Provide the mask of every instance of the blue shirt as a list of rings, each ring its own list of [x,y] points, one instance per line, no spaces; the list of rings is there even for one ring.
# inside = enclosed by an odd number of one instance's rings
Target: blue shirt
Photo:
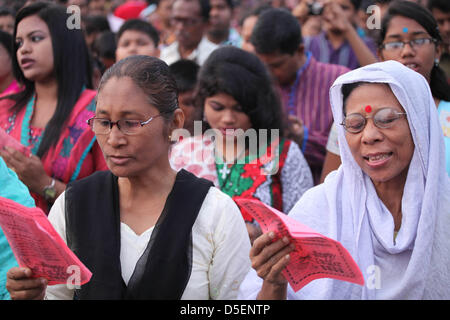
[[[31,196],[26,186],[22,183],[14,172],[8,168],[2,158],[0,156],[0,196],[14,201],[28,207],[35,207],[34,199]],[[6,289],[6,274],[9,269],[18,265],[11,249],[3,232],[0,227],[0,299],[3,300],[10,299],[9,293]]]

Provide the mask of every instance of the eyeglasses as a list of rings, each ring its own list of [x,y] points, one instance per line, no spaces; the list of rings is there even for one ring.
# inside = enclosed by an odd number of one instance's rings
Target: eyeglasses
[[[365,128],[368,118],[372,118],[375,125],[379,128],[383,128],[383,129],[392,127],[397,120],[404,115],[406,116],[406,113],[402,113],[388,107],[380,109],[373,114],[373,116],[366,116],[366,117],[359,113],[353,113],[346,116],[341,124],[345,129],[347,131],[351,133],[359,133]]]
[[[419,39],[415,39],[408,41],[398,41],[388,42],[381,45],[380,48],[389,51],[396,51],[400,50],[404,48],[406,44],[408,44],[414,49],[420,48],[426,44],[435,43],[437,42],[437,40],[433,38],[417,38]]]
[[[113,125],[117,125],[118,129],[122,132],[127,135],[134,135],[139,134],[141,127],[149,123],[156,118],[163,114],[159,114],[154,116],[143,122],[138,120],[133,120],[121,119],[115,122],[113,122],[107,119],[101,118],[96,118],[94,117],[87,120],[88,125],[90,126],[93,132],[97,135],[106,135],[110,133],[112,129]]]

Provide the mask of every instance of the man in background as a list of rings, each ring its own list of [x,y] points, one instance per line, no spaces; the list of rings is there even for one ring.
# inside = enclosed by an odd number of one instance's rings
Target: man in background
[[[197,64],[202,65],[212,51],[214,51],[218,46],[207,39],[205,33],[208,26],[209,14],[210,11],[209,0],[176,0],[173,4],[171,16],[171,22],[177,40],[170,45],[162,49],[160,58],[169,65],[181,59],[187,59],[195,61]]]

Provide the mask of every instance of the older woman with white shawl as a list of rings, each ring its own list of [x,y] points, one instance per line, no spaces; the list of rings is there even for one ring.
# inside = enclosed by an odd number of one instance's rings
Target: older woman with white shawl
[[[342,243],[360,267],[365,279],[365,286],[332,279],[320,279],[312,281],[296,293],[288,285],[281,272],[289,261],[290,245],[281,239],[273,243],[269,233],[264,234],[255,241],[250,253],[253,268],[241,285],[239,298],[247,299],[450,299],[450,181],[445,170],[444,140],[434,102],[427,82],[420,74],[394,61],[387,61],[359,68],[339,77],[329,91],[335,122],[344,124],[338,127],[339,144],[341,148],[342,164],[338,169],[328,176],[324,183],[306,192],[290,212],[290,216],[321,233]]]

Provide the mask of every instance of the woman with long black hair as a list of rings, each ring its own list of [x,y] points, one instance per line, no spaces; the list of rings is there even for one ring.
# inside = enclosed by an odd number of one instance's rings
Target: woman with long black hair
[[[50,204],[63,192],[67,183],[87,176],[96,171],[107,168],[95,137],[85,121],[94,115],[95,107],[94,99],[96,92],[91,89],[91,74],[88,51],[81,30],[67,28],[68,15],[63,7],[47,3],[38,2],[25,7],[18,12],[15,23],[14,40],[13,70],[16,78],[24,89],[18,93],[4,97],[0,102],[0,127],[31,150],[32,155],[28,157],[15,150],[1,150],[0,154],[10,168],[14,169],[24,184],[28,186],[34,197],[38,206],[47,212]]]

